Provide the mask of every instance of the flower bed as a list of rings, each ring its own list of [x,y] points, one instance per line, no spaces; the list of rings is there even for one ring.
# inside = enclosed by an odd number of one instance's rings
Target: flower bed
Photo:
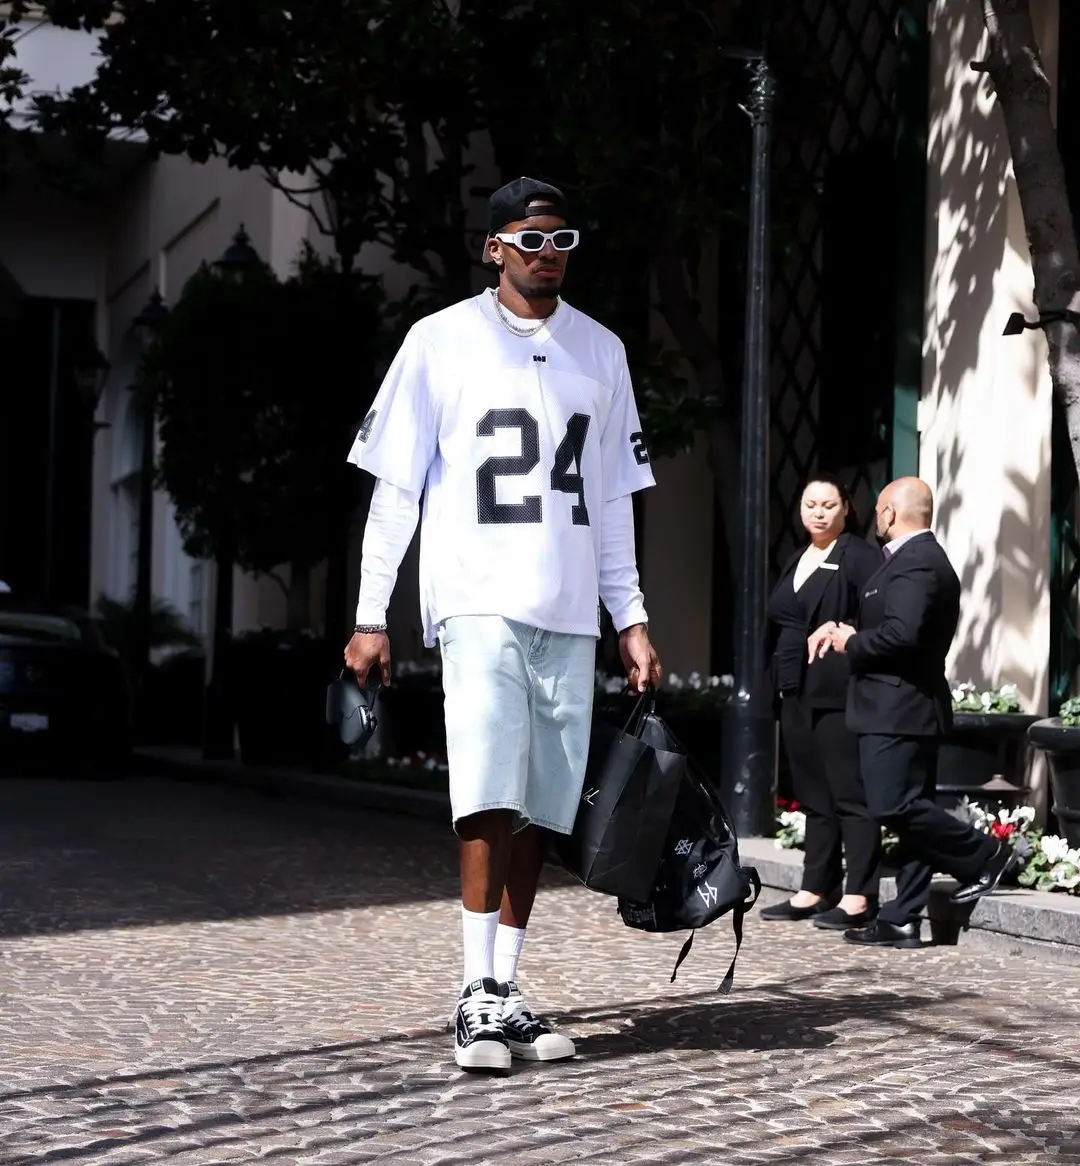
[[[445,758],[419,752],[410,755],[382,757],[367,759],[351,759],[343,763],[340,771],[342,775],[353,780],[391,784],[423,789],[445,791],[448,784],[448,767]]]
[[[1004,684],[997,689],[979,690],[972,682],[964,682],[953,687],[951,691],[953,712],[961,713],[1013,714],[1022,712],[1016,684]]]
[[[1080,848],[1070,848],[1065,838],[1044,833],[1034,826],[1035,810],[1029,806],[1007,809],[993,810],[965,799],[951,812],[972,824],[977,829],[1006,842],[1016,850],[1020,858],[1020,866],[1017,878],[1019,885],[1041,891],[1059,891],[1071,894],[1080,894]],[[780,803],[775,844],[778,849],[801,849],[805,841],[805,815],[796,803]],[[894,852],[898,842],[897,836],[883,827],[883,843],[887,857]]]

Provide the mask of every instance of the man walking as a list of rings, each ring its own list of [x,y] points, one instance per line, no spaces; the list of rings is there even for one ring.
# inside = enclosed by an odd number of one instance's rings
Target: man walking
[[[612,617],[630,684],[641,690],[660,679],[661,668],[649,638],[636,564],[631,494],[654,483],[622,345],[612,333],[559,298],[569,253],[579,242],[560,189],[521,177],[491,195],[485,259],[498,270],[498,286],[414,324],[393,362],[348,457],[377,479],[365,531],[357,624],[344,658],[362,684],[373,666],[389,684],[391,661],[384,617],[400,564],[415,530],[421,492],[420,592],[425,644],[441,646],[451,807],[460,849],[464,974],[455,1019],[455,1060],[464,1069],[507,1070],[512,1055],[533,1061],[573,1057],[574,1044],[532,1014],[516,984],[516,970],[543,862],[543,829],[569,834],[577,812],[589,744],[600,599]]]
[[[1018,859],[1010,846],[973,829],[939,807],[934,800],[938,743],[951,727],[951,700],[944,665],[958,623],[961,585],[945,553],[932,533],[933,499],[928,485],[910,476],[890,483],[879,496],[876,508],[876,532],[885,552],[885,564],[865,585],[858,615],[858,630],[846,624],[825,624],[809,638],[811,660],[831,650],[848,653],[852,670],[846,714],[847,726],[859,735],[860,764],[870,812],[879,822],[896,830],[901,846],[896,896],[867,928],[845,931],[844,939],[855,944],[904,948],[920,946],[921,915],[926,906],[933,872],[941,870],[954,876],[960,885],[950,898],[955,903],[969,903],[993,890]]]

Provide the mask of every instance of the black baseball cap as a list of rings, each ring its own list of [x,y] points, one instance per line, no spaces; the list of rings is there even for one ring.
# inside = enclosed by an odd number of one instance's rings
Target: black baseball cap
[[[553,185],[528,177],[519,177],[495,191],[489,198],[488,209],[488,234],[489,238],[509,223],[524,220],[532,216],[545,215],[555,215],[565,218],[567,210],[566,198],[562,191]],[[547,205],[530,209],[529,204],[540,199]],[[488,259],[485,247],[484,261]]]

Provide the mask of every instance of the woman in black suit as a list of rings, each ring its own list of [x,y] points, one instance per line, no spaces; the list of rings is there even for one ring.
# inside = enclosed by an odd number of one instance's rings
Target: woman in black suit
[[[853,623],[865,582],[883,565],[882,552],[849,531],[854,522],[848,491],[839,480],[822,474],[808,483],[801,496],[800,515],[811,542],[788,562],[769,600],[765,659],[781,736],[792,774],[794,795],[806,815],[805,855],[801,890],[792,899],[761,910],[760,917],[773,920],[812,920],[816,926],[839,930],[867,925],[876,917],[881,851],[880,826],[869,815],[860,770],[857,738],[844,726],[849,667],[843,654],[831,653],[808,664],[807,636],[826,621]]]

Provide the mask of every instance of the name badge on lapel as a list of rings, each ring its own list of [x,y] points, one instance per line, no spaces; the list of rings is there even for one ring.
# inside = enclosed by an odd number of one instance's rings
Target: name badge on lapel
[[[839,567],[838,564],[825,562],[819,563],[819,569],[833,571],[838,571]]]
[[[869,598],[878,594],[879,590],[875,588],[875,589],[868,591],[864,593],[864,599]]]

